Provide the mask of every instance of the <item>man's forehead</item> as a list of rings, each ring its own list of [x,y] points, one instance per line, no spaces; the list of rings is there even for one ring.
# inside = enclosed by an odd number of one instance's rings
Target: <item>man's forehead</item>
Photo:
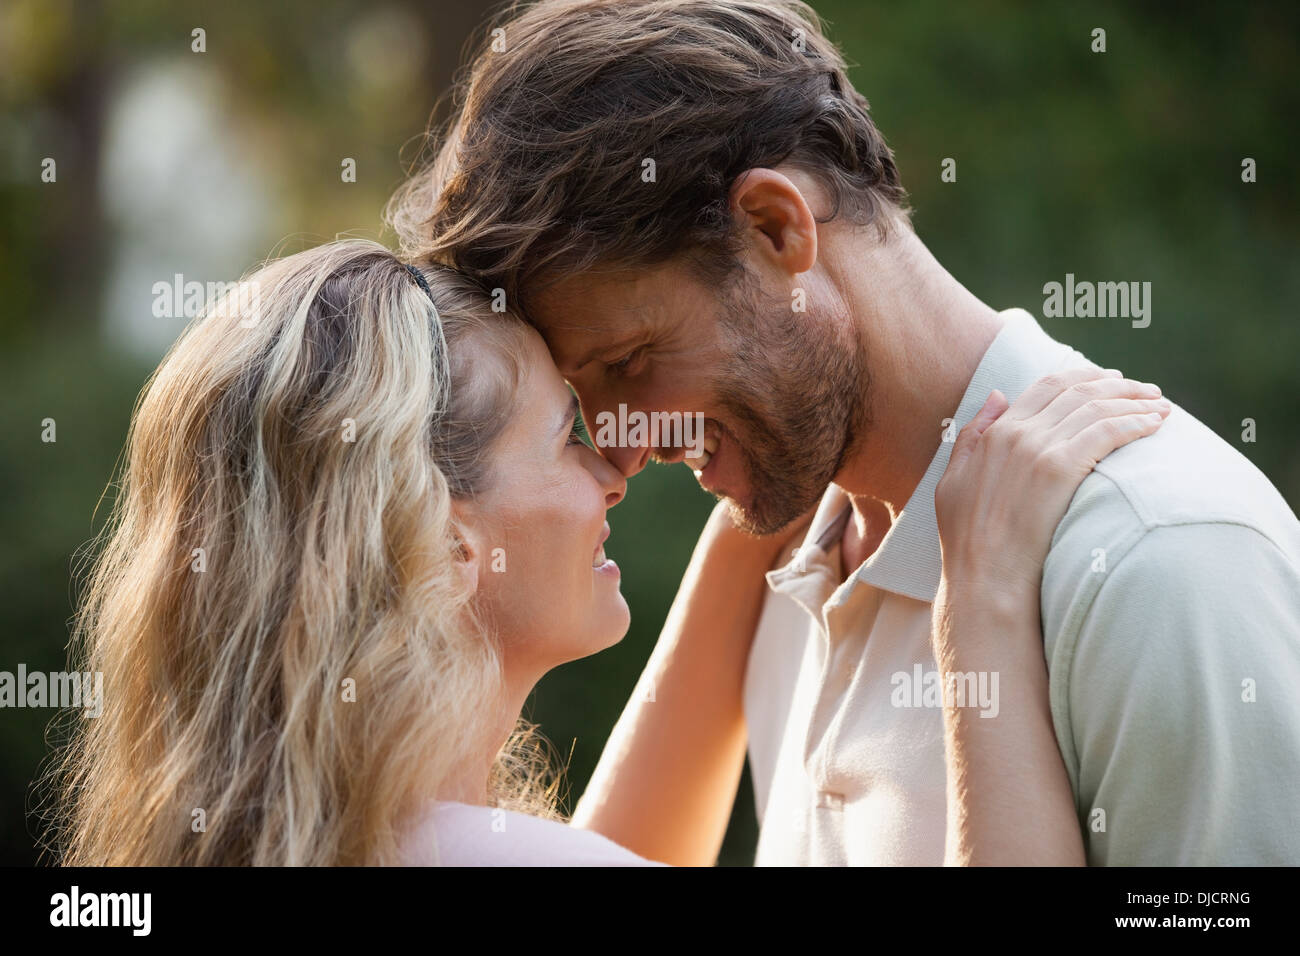
[[[552,359],[563,375],[567,378],[589,363],[618,349],[624,344],[643,334],[644,325],[627,322],[620,324],[585,325],[577,322],[563,322],[552,328],[538,328]]]
[[[617,273],[582,274],[550,283],[532,296],[528,304],[530,317],[538,327],[568,332],[603,333],[631,322],[644,322],[651,319],[659,304],[653,274]]]
[[[584,276],[561,281],[537,293],[529,302],[528,319],[541,334],[553,352],[616,342],[654,325],[669,306],[642,277],[612,277],[588,278]]]

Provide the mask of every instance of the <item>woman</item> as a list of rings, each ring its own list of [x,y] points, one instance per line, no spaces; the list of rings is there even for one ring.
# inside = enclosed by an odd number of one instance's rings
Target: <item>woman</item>
[[[710,522],[638,694],[655,693],[639,733],[610,741],[600,773],[656,765],[655,748],[671,750],[673,770],[656,781],[663,813],[643,824],[657,835],[650,853],[621,848],[601,833],[608,806],[569,827],[560,820],[544,757],[519,714],[527,694],[547,670],[618,642],[629,624],[616,565],[605,557],[606,511],[624,497],[625,479],[575,432],[576,405],[537,334],[517,317],[494,314],[486,297],[453,271],[405,266],[378,244],[345,240],[272,262],[184,333],[151,379],[134,415],[122,488],[78,623],[79,668],[104,673],[103,716],[83,720],[63,760],[65,862],[78,865],[488,863],[623,864],[712,862],[729,811],[744,742],[738,690],[767,569],[791,540],[745,539],[718,510]],[[1082,860],[1078,832],[1048,718],[1033,570],[1088,463],[1159,425],[1147,402],[1072,415],[1069,436],[1047,420],[1070,398],[1039,393],[1011,408],[1017,442],[978,435],[1002,410],[995,396],[960,438],[941,495],[947,601],[935,642],[942,659],[978,664],[1020,669],[1017,727],[1031,758],[1023,769],[954,713],[949,720],[953,862],[980,861],[986,847],[1000,847],[996,808],[1007,796],[1004,774],[1046,800],[1041,834],[1068,861]],[[977,554],[997,546],[1023,569],[1023,588],[989,588]],[[1056,518],[984,520],[1021,500],[1027,489],[1061,504]],[[1044,438],[1075,441],[1083,457],[1042,470],[1033,451]],[[704,694],[711,710],[687,729],[674,722],[673,701]],[[994,622],[1016,640],[1014,655],[985,639]]]

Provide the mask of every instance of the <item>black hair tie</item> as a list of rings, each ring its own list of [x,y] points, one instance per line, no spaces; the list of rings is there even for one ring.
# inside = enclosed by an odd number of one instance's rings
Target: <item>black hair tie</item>
[[[413,265],[404,263],[404,267],[410,274],[432,303],[433,301],[433,294],[422,272]]]

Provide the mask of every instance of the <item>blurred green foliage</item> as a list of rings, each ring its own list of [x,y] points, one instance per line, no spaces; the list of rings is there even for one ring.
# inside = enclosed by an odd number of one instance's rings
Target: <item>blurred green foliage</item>
[[[825,0],[814,3],[855,65],[852,76],[896,152],[919,232],[950,271],[993,307],[1024,306],[1053,334],[1106,365],[1154,382],[1254,461],[1295,506],[1300,501],[1298,193],[1294,123],[1300,98],[1295,52],[1300,6],[1282,5],[908,3]],[[484,26],[487,4],[470,2],[195,4],[7,0],[0,12],[0,376],[0,579],[6,613],[0,627],[0,670],[61,668],[75,593],[73,564],[108,509],[100,504],[122,446],[134,399],[166,341],[124,342],[105,293],[120,253],[136,240],[105,214],[104,146],[121,92],[133,78],[161,64],[182,64],[217,83],[220,123],[210,131],[255,175],[275,204],[240,257],[241,266],[342,233],[381,236],[381,210],[471,34]],[[634,627],[617,648],[555,670],[537,689],[527,711],[568,759],[571,794],[579,794],[655,640],[710,504],[685,469],[653,467],[631,482],[629,498],[613,513],[610,552],[622,566]],[[0,711],[0,864],[32,863],[37,823],[27,815],[32,784],[45,756],[49,711]],[[1116,319],[1041,319],[1042,286],[1068,273],[1080,279],[1152,282],[1153,320],[1145,330]],[[721,862],[750,863],[756,831],[748,781],[744,782]],[[204,235],[223,224],[181,211],[145,227],[164,241]],[[41,159],[58,157],[58,182],[41,182]],[[357,182],[340,181],[340,158],[357,159]],[[181,266],[162,255],[153,278],[169,279]],[[1244,157],[1258,162],[1258,183],[1241,182]],[[41,442],[41,421],[57,420],[57,443]],[[1094,27],[1107,30],[1107,52],[1090,51]],[[206,29],[206,53],[190,52],[194,27]],[[1257,421],[1257,442],[1240,442],[1244,418]],[[945,157],[957,160],[956,183],[939,179]]]

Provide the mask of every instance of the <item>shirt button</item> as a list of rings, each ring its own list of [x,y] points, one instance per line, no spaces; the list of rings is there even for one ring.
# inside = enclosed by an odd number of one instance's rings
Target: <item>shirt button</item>
[[[843,794],[830,791],[819,791],[816,800],[816,807],[838,811],[842,811],[844,800]]]

